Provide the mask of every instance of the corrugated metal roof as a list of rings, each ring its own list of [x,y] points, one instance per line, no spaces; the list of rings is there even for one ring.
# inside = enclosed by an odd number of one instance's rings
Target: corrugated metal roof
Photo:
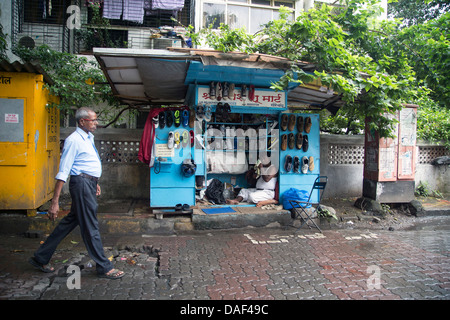
[[[29,73],[42,74],[44,77],[44,81],[50,85],[54,83],[50,76],[47,74],[39,64],[25,63],[21,63],[17,61],[11,63],[5,60],[0,60],[0,71],[11,72],[20,72]]]
[[[94,48],[94,54],[110,85],[115,96],[124,104],[136,105],[181,104],[185,102],[188,86],[192,84],[206,84],[212,81],[229,82],[237,84],[250,83],[256,86],[269,87],[271,82],[276,82],[290,66],[293,62],[285,58],[261,54],[250,54],[237,52],[225,53],[217,51],[185,48],[150,49]],[[318,108],[337,109],[343,105],[340,95],[317,82],[300,86],[296,83],[289,84],[288,91],[288,104],[294,106],[309,105]],[[310,72],[314,70],[314,65],[304,62],[300,62],[296,64],[305,71]]]

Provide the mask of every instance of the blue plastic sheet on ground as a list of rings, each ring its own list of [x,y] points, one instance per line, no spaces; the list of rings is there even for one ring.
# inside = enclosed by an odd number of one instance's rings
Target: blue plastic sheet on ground
[[[236,212],[235,210],[230,207],[222,207],[218,208],[214,208],[206,209],[202,209],[203,212],[207,214],[212,214],[227,213],[231,213]]]

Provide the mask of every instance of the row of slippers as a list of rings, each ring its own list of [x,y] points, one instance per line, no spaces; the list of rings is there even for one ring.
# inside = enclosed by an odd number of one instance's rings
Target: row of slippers
[[[216,106],[215,114],[217,119],[218,118],[222,120],[221,121],[225,122],[229,120],[229,113],[231,112],[231,108],[229,104],[225,103],[219,102]],[[196,118],[199,122],[200,121],[204,120],[208,122],[211,121],[212,113],[211,106],[206,106],[198,105],[197,108],[196,114]]]
[[[223,99],[225,100],[229,99],[233,101],[235,92],[235,84],[226,82],[222,84],[221,82],[211,82],[209,86],[209,95],[210,99],[220,101]],[[255,86],[251,84],[248,88],[248,99],[253,101],[255,96]],[[247,85],[243,84],[240,90],[240,98],[247,98]]]
[[[187,131],[189,130],[185,130],[181,133],[181,135],[179,131],[170,131],[168,135],[167,147],[170,149],[176,148],[177,149],[181,147],[181,146],[184,148],[188,146],[188,145],[190,141],[190,146],[191,148],[194,144],[194,134],[193,130]]]
[[[178,109],[174,111],[170,110],[162,111],[152,119],[155,126],[155,128],[159,128],[163,129],[166,126],[171,128],[173,124],[176,127],[181,127],[179,126],[194,128],[195,116],[194,112],[190,111],[186,109]]]
[[[309,158],[305,156],[303,156],[300,163],[300,158],[296,156],[295,155],[293,159],[291,155],[286,155],[285,159],[284,168],[287,173],[291,172],[292,171],[295,173],[301,173],[305,174],[309,171],[308,170],[312,172],[314,169],[314,159],[311,155]]]
[[[298,150],[302,149],[304,152],[308,151],[309,145],[309,140],[307,135],[304,135],[300,132],[295,135],[292,133],[287,134],[283,134],[281,137],[281,150],[284,151],[289,147],[289,149],[294,149],[296,145]]]
[[[296,125],[299,132],[303,132],[303,129],[306,133],[310,133],[310,131],[312,126],[312,122],[310,117],[303,118],[303,116],[299,116],[297,117],[293,114],[290,115],[286,114],[282,114],[281,118],[281,122],[280,126],[282,131],[286,131],[288,128],[288,131],[293,131]]]

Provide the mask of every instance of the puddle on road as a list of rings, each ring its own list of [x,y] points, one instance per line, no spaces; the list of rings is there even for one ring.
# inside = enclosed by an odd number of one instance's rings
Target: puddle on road
[[[412,226],[402,229],[405,231],[419,231],[423,230],[424,231],[445,230],[450,230],[450,217],[444,217],[441,216],[437,217],[424,217],[423,220],[417,222]]]

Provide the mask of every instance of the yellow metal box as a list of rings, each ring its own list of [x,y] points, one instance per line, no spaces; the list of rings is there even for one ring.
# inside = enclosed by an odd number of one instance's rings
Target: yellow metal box
[[[0,210],[10,209],[15,210],[28,210],[37,208],[52,198],[54,187],[54,179],[57,173],[60,156],[59,137],[60,133],[59,120],[59,109],[47,107],[52,102],[58,104],[58,99],[50,95],[44,85],[44,78],[41,74],[22,72],[0,72],[0,206]]]

